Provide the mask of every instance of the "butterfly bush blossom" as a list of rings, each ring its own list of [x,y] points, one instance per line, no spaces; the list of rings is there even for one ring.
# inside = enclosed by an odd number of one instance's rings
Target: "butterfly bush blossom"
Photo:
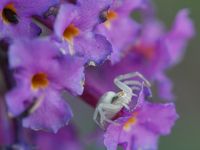
[[[15,71],[13,74],[17,82],[16,88],[7,93],[6,97],[7,105],[11,115],[16,116],[20,114],[25,110],[33,103],[35,103],[33,107],[28,111],[33,112],[22,120],[25,127],[29,127],[35,129],[43,129],[52,130],[55,132],[62,126],[68,123],[72,116],[72,112],[69,106],[63,99],[61,95],[61,90],[68,90],[76,95],[81,94],[83,89],[82,84],[84,81],[84,75],[83,71],[84,69],[82,60],[73,56],[62,56],[59,52],[54,45],[51,44],[48,40],[42,39],[38,39],[30,41],[21,41],[17,42],[11,46],[9,53],[10,61],[10,68]],[[35,63],[35,58],[37,59],[37,63]],[[48,120],[44,119],[47,117],[49,118]],[[51,115],[50,119],[48,116]]]
[[[126,150],[157,150],[160,136],[169,135],[179,116],[174,102],[175,97],[172,91],[174,85],[165,73],[179,63],[183,57],[188,42],[194,35],[194,27],[188,9],[183,9],[178,12],[171,27],[168,30],[156,16],[154,6],[150,0],[28,0],[1,0],[0,5],[0,64],[2,75],[5,79],[1,89],[4,99],[0,98],[0,148],[7,149],[37,149],[42,150],[59,149],[80,150],[85,149],[87,143],[81,140],[73,120],[73,111],[68,103],[73,100],[67,96],[77,97],[94,108],[99,109],[99,104],[104,103],[99,99],[105,92],[117,90],[115,77],[132,72],[145,77],[148,81],[143,81],[137,77],[133,82],[126,81],[125,89],[130,84],[140,85],[140,87],[133,87],[137,92],[131,95],[130,103],[121,102],[121,106],[112,117],[104,116],[107,122],[100,121],[102,129],[98,127],[90,132],[97,132],[94,130],[102,130],[101,134],[94,136],[103,138],[102,144],[109,150],[116,150],[120,146]],[[123,96],[123,89],[111,101],[100,115],[104,115],[105,112],[114,112],[115,100]],[[149,81],[158,91],[152,94],[150,87],[144,83]],[[162,101],[156,99],[151,95],[157,95]],[[140,18],[135,18],[134,14],[140,14]],[[79,114],[84,113],[81,109]]]

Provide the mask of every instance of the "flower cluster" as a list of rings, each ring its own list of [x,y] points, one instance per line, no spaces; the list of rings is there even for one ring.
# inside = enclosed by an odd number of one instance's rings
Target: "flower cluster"
[[[0,130],[9,130],[9,134],[1,132],[0,137],[0,144],[22,147],[26,149],[31,149],[31,144],[42,150],[51,149],[71,149],[80,150],[82,143],[78,141],[74,127],[68,124],[73,116],[73,112],[62,93],[67,92],[72,95],[81,97],[83,101],[94,107],[101,103],[100,96],[111,90],[115,91],[116,89],[113,82],[116,77],[123,74],[131,72],[140,72],[151,84],[156,86],[157,94],[161,99],[165,100],[164,103],[154,103],[149,99],[150,95],[150,88],[145,86],[143,82],[138,78],[134,81],[125,81],[125,90],[132,84],[140,85],[140,87],[133,87],[133,90],[138,90],[137,94],[130,98],[130,102],[125,103],[122,98],[125,91],[119,86],[124,86],[120,83],[118,86],[122,91],[116,94],[104,111],[116,111],[105,126],[104,139],[104,143],[108,150],[116,150],[118,145],[122,145],[125,150],[156,150],[159,136],[169,134],[178,116],[173,102],[174,98],[172,91],[172,81],[167,77],[166,73],[170,68],[179,63],[183,56],[187,43],[194,35],[194,29],[193,24],[189,16],[189,10],[185,9],[179,11],[170,30],[168,32],[162,23],[156,17],[153,5],[150,0],[0,0],[0,65],[3,72],[8,90],[5,95],[5,101],[9,118],[5,113],[5,106],[2,99],[0,103],[2,110],[0,117]],[[117,99],[123,107],[114,109],[114,105],[119,103],[113,102]],[[140,15],[139,21],[132,16],[138,12]],[[54,133],[46,133],[36,130],[43,130]],[[23,127],[32,129],[33,131],[21,128],[21,123]],[[19,127],[21,132],[20,137],[18,134]]]

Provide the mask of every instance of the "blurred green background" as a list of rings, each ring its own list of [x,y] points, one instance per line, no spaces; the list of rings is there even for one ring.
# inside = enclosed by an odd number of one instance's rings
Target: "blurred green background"
[[[185,8],[189,8],[191,17],[194,21],[196,29],[196,36],[190,43],[188,47],[186,52],[185,57],[181,63],[174,68],[171,69],[168,73],[174,83],[174,92],[176,95],[177,112],[179,113],[180,117],[172,131],[172,135],[165,137],[161,137],[159,144],[159,150],[200,150],[200,49],[200,38],[198,32],[200,29],[200,0],[154,0],[155,5],[157,10],[157,14],[160,20],[162,20],[169,28],[178,10]],[[78,126],[82,135],[86,135],[94,128],[94,124],[92,120],[93,111],[90,107],[83,103],[80,105],[81,101],[75,101],[71,103],[73,108],[75,117],[74,121]],[[106,148],[98,146],[98,148],[94,146],[88,146],[86,150],[103,150]],[[81,113],[84,109],[86,113]],[[87,145],[92,145],[89,141]]]

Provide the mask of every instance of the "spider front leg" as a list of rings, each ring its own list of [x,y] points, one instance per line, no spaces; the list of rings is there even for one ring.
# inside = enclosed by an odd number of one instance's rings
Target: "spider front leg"
[[[133,87],[129,87],[128,84],[126,84],[125,80],[123,83],[121,80],[120,81],[118,77],[114,79],[114,82],[117,87],[123,91],[121,92],[126,92],[123,94],[125,94],[130,97],[134,96],[137,97],[137,94],[133,93],[133,90],[139,90],[141,89],[135,86]],[[136,81],[135,82],[133,81],[136,85],[140,85],[142,84]]]
[[[117,77],[114,79],[114,83],[116,86],[127,94],[133,94],[132,91],[132,89],[127,85],[120,80],[121,79]]]
[[[131,80],[127,80],[123,82],[130,87],[133,91],[137,91],[141,89],[141,86],[144,84],[139,81]]]
[[[120,103],[128,110],[130,110],[130,107],[125,103]]]
[[[147,87],[150,87],[152,85],[150,83],[141,73],[137,72],[132,72],[130,73],[118,76],[118,78],[117,76],[118,80],[124,80],[136,77],[138,77],[142,79]],[[136,83],[137,84],[139,83],[134,82],[134,85]],[[125,80],[124,82],[126,82]]]
[[[98,107],[95,111],[93,117],[93,119],[98,126],[102,128],[104,128],[104,123],[105,121],[109,122],[109,120],[107,120],[104,112],[102,108],[100,107]],[[97,119],[99,113],[100,119],[99,117],[99,122]]]
[[[93,119],[97,125],[101,126],[97,120],[98,114],[100,114],[100,111],[97,105],[97,109],[96,107],[95,111],[93,115]],[[101,111],[101,113],[102,113],[102,112]],[[101,118],[101,115],[100,116]]]

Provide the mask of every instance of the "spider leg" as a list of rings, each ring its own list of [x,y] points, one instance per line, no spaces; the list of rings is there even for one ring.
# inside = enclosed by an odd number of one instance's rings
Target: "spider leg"
[[[120,80],[118,77],[114,79],[114,84],[120,89],[126,92],[127,93],[132,94],[132,89],[127,85],[121,81]]]
[[[127,80],[122,83],[124,83],[128,85],[141,86],[142,86],[142,83],[140,81],[132,80]]]
[[[115,113],[119,111],[121,111],[119,110],[123,107],[121,105],[117,105],[108,103],[102,103],[98,106],[100,107],[104,110],[109,111]]]
[[[114,114],[115,116],[116,112],[121,111],[119,110],[123,107],[119,105],[117,105],[106,103],[102,103],[98,105],[98,108],[97,108],[100,115],[100,121],[98,122],[96,118],[98,116],[96,115],[97,113],[94,114],[93,119],[96,120],[94,121],[99,123],[97,123],[100,127],[104,127],[104,123],[105,121],[110,123],[114,123],[114,121],[113,121],[109,118],[106,117],[106,113],[104,112],[108,111],[112,113],[114,117]]]
[[[138,97],[137,96],[135,93],[132,92],[135,91],[140,90],[140,88],[136,86],[129,87],[128,85],[132,85],[130,84],[134,85],[137,84],[135,85],[141,86],[142,85],[139,81],[135,81],[129,80],[131,81],[125,81],[123,82],[119,80],[116,78],[115,78],[114,82],[117,87],[122,90],[126,92],[126,94],[130,94],[132,96]]]
[[[141,89],[140,87],[142,86],[142,83],[138,81],[132,80],[127,80],[123,82],[128,85],[133,91],[137,91]],[[138,86],[139,86],[139,87],[138,88]]]
[[[125,103],[122,102],[121,104],[128,110],[130,110],[129,106]]]
[[[96,123],[97,125],[103,129],[104,129],[104,125],[105,127],[104,123],[107,119],[105,116],[105,114],[101,106],[99,108],[99,105],[95,111],[93,118],[93,119]],[[97,119],[99,113],[100,119],[99,117],[99,122]]]
[[[128,110],[130,110],[129,106],[126,104],[128,103],[126,103],[122,101],[117,103],[123,106]]]
[[[118,76],[118,78],[117,76],[118,80],[124,80],[129,79],[134,77],[138,77],[142,79],[145,83],[146,86],[150,87],[152,85],[150,83],[141,73],[137,72],[132,72],[130,73]]]
[[[99,111],[98,106],[95,110],[95,111],[93,115],[93,120],[94,120],[96,124],[100,126],[99,122],[97,120],[97,116],[98,118]]]
[[[101,114],[100,119],[100,123],[99,123],[101,128],[104,128],[105,124],[104,124],[106,119],[105,114],[102,110],[100,113]]]
[[[112,124],[118,125],[120,124],[116,122],[109,119],[106,119],[105,117],[105,121]]]

